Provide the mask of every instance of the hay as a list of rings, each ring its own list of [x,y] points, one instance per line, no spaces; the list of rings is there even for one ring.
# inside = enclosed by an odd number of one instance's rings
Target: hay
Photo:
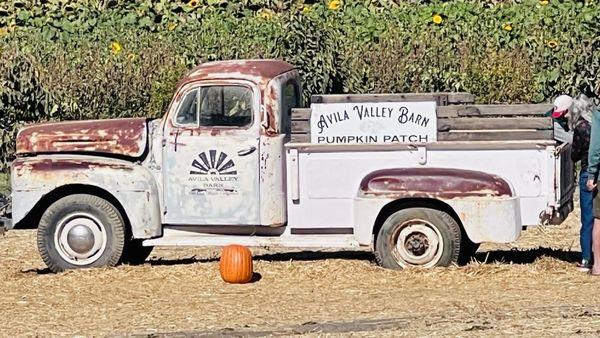
[[[59,275],[49,274],[37,254],[34,231],[12,231],[0,240],[0,307],[3,314],[0,330],[2,336],[95,335],[149,334],[165,332],[250,334],[255,333],[290,335],[297,333],[309,336],[349,336],[349,329],[359,336],[472,335],[476,336],[511,335],[537,336],[551,334],[571,335],[575,334],[596,335],[600,332],[600,308],[595,299],[600,280],[577,272],[573,263],[577,256],[568,250],[578,250],[578,220],[572,216],[564,225],[527,231],[519,242],[509,245],[483,245],[475,260],[466,266],[420,270],[389,271],[376,266],[369,252],[284,253],[280,250],[255,249],[255,270],[262,278],[254,284],[230,285],[221,281],[218,271],[218,248],[156,249],[146,265],[69,272]],[[380,321],[388,326],[372,326]],[[310,327],[310,332],[300,329]]]

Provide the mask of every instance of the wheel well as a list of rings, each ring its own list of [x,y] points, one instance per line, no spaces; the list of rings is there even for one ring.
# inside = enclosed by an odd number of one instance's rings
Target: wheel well
[[[125,210],[122,205],[112,194],[105,190],[96,186],[79,184],[72,184],[58,187],[42,197],[23,219],[15,225],[15,229],[36,229],[38,226],[42,215],[51,204],[66,196],[76,194],[84,194],[93,195],[105,199],[117,208],[124,220],[126,227],[128,239],[130,235],[130,223]]]
[[[451,206],[444,202],[436,199],[422,198],[409,198],[407,199],[401,199],[390,202],[382,208],[377,217],[373,229],[373,234],[376,240],[377,235],[383,224],[388,217],[395,212],[404,209],[416,207],[434,209],[445,212],[451,216],[460,225],[461,233],[465,237],[465,232],[460,218]]]

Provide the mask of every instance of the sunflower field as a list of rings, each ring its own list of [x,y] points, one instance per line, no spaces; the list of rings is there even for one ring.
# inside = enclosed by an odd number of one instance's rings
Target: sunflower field
[[[0,3],[0,149],[0,169],[4,170],[11,156],[15,129],[26,123],[51,120],[122,117],[129,116],[161,116],[173,93],[175,83],[186,70],[204,61],[243,58],[282,58],[298,67],[304,79],[304,97],[319,93],[469,91],[483,103],[544,102],[559,93],[575,94],[586,86],[598,92],[597,74],[600,70],[600,7],[599,1],[552,0],[453,0],[449,1],[401,0],[241,0],[237,1],[219,0],[5,0]]]

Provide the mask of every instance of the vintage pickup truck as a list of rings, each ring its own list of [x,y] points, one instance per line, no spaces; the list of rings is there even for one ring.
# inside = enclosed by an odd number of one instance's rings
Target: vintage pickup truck
[[[43,260],[52,271],[144,262],[154,246],[220,246],[234,243],[251,246],[310,248],[345,248],[372,247],[380,264],[387,268],[448,266],[470,256],[482,242],[506,243],[516,240],[526,226],[561,223],[573,208],[573,166],[568,156],[569,144],[558,145],[552,138],[552,120],[542,115],[548,105],[536,106],[539,114],[529,112],[532,106],[518,105],[507,110],[498,106],[455,105],[457,93],[357,95],[314,95],[310,109],[295,109],[302,107],[300,73],[290,64],[277,60],[243,60],[205,63],[187,73],[179,83],[174,98],[163,118],[155,120],[140,118],[34,124],[21,129],[16,140],[16,157],[11,166],[11,205],[7,208],[4,226],[7,230],[37,228],[37,244]]]

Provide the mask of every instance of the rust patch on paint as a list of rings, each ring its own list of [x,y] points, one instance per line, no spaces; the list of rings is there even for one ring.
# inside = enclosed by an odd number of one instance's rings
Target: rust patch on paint
[[[383,196],[395,198],[409,198],[413,197],[426,198],[443,198],[448,199],[466,197],[508,197],[513,195],[509,184],[503,179],[498,176],[478,171],[438,168],[398,168],[396,169],[386,169],[373,172],[363,179],[360,186],[360,192],[363,197],[378,197]]]
[[[104,168],[130,171],[132,170],[132,166],[111,162],[69,159],[16,159],[13,163],[13,169],[18,177],[33,172],[46,172],[69,171],[85,169],[93,169]]]
[[[90,160],[82,158],[81,159],[59,158],[55,159],[51,158],[45,158],[41,159],[35,158],[17,158],[13,163],[12,170],[16,177],[29,181],[33,184],[55,184],[61,180],[61,178],[68,177],[75,182],[77,181],[76,177],[84,176],[91,177],[99,170],[104,169],[117,170],[112,175],[117,178],[122,174],[128,173],[129,174],[133,172],[134,168],[130,165],[106,159],[106,161]],[[106,183],[99,179],[103,176],[98,176],[99,181],[94,182],[101,186]]]
[[[147,118],[128,118],[123,119],[76,121],[36,124],[23,128],[19,133],[16,140],[16,155],[23,155],[43,153],[62,153],[87,152],[112,154],[133,157],[141,157],[145,151],[147,140]]]
[[[262,82],[267,82],[271,79],[279,75],[294,69],[294,67],[288,63],[281,60],[271,59],[265,59],[263,60],[235,60],[208,62],[200,65],[189,71],[180,81],[178,88],[188,83],[200,80],[238,79],[249,81],[259,84]]]
[[[271,85],[266,89],[267,93],[264,104],[265,105],[266,117],[267,121],[263,121],[264,128],[263,131],[264,135],[268,136],[272,136],[277,135],[277,122],[276,116],[279,99],[278,94],[276,89]]]

